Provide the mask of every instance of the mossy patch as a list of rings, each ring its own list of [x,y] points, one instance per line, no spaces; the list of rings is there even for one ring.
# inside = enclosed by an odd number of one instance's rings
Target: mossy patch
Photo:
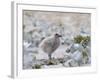
[[[84,51],[82,52],[83,58],[84,58],[88,56],[86,51]]]
[[[40,69],[41,67],[41,65],[37,64],[33,66],[32,65],[32,69]]]
[[[90,36],[83,36],[79,35],[75,37],[74,38],[74,42],[80,44],[81,43],[84,48],[87,46],[88,42],[90,42]]]

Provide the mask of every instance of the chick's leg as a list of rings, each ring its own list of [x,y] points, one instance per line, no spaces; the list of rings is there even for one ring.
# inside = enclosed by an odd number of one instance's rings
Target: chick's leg
[[[50,52],[48,56],[50,60],[52,59],[51,56]]]

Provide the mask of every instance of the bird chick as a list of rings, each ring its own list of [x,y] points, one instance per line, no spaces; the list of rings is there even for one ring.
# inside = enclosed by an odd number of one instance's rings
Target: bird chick
[[[59,47],[60,43],[60,37],[63,37],[57,33],[52,36],[46,38],[41,42],[39,46],[44,52],[48,54],[49,59],[51,60],[51,56],[54,51]]]

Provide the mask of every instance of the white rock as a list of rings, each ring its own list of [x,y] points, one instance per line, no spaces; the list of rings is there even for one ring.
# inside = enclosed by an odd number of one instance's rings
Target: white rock
[[[23,41],[23,44],[25,48],[27,48],[32,44],[25,41]]]
[[[64,63],[64,66],[67,67],[74,67],[78,66],[78,64],[75,60],[71,59],[70,59]]]
[[[76,51],[70,55],[72,59],[73,59],[77,61],[81,61],[83,56],[82,53],[83,52],[81,52],[78,50]]]
[[[31,68],[32,66],[32,62],[33,58],[32,53],[27,53],[29,54],[24,54],[24,68]]]

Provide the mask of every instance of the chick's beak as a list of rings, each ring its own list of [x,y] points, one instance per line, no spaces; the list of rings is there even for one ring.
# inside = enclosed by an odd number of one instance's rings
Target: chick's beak
[[[62,35],[59,35],[59,37],[62,37]]]

